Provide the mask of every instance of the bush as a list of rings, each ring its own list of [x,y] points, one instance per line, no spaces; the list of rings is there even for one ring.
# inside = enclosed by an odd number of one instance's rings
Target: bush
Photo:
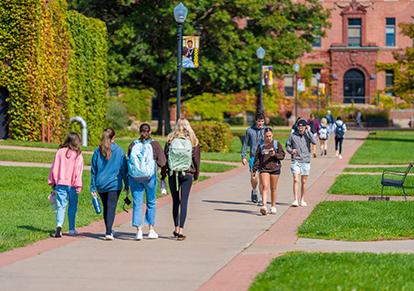
[[[272,116],[270,117],[269,118],[269,124],[273,126],[284,126],[288,124],[287,120],[284,118],[280,116]]]
[[[192,126],[199,140],[200,144],[201,150],[205,152],[228,152],[231,146],[233,138],[230,128],[229,124],[226,123],[210,121],[211,122],[193,122]]]
[[[128,115],[135,120],[140,121],[151,121],[152,117],[152,98],[156,93],[151,89],[137,89],[122,87],[115,88],[118,98],[118,100],[124,104],[127,110]]]
[[[244,118],[241,116],[231,116],[228,123],[231,125],[236,126],[240,126],[244,125]]]
[[[369,110],[362,112],[362,116],[363,120],[368,127],[384,126],[388,126],[389,124],[389,112],[387,111],[379,111],[381,110],[373,111],[367,111]]]
[[[111,127],[116,131],[122,130],[128,126],[128,122],[127,111],[126,107],[121,103],[115,100],[112,100],[109,104],[109,105],[106,118],[108,128],[109,127]]]

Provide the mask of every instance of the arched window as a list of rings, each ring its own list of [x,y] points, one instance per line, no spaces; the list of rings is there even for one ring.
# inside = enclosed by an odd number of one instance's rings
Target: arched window
[[[365,103],[365,76],[360,70],[356,69],[351,69],[346,72],[344,76],[343,87],[344,103]]]

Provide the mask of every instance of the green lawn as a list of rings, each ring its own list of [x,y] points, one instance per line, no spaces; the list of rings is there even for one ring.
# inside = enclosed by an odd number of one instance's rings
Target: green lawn
[[[358,195],[377,195],[381,194],[381,175],[362,175],[342,174],[337,177],[335,182],[328,191],[328,193],[333,194]],[[414,195],[414,176],[408,175],[404,185],[407,187],[406,191],[407,195]],[[385,187],[384,190],[384,195],[388,195],[397,196],[403,195],[401,188]]]
[[[326,201],[317,205],[311,214],[303,224],[298,228],[298,235],[301,237],[323,239],[354,241],[384,240],[395,239],[414,239],[414,201]]]
[[[218,164],[208,163],[202,162],[200,166],[200,171],[203,172],[223,172],[236,168],[236,166],[222,164]]]
[[[405,164],[414,161],[414,151],[412,150],[414,147],[414,131],[376,131],[376,134],[370,134],[366,141],[364,143],[353,156],[350,162],[352,164]]]
[[[55,214],[52,210],[47,197],[50,192],[50,188],[47,184],[47,180],[49,169],[41,168],[7,167],[0,166],[0,181],[5,182],[0,184],[0,253],[14,248],[24,246],[39,240],[44,239],[49,237],[49,233],[53,232],[55,225]],[[93,208],[89,192],[90,172],[84,170],[83,179],[84,188],[79,197],[79,201],[77,219],[76,223],[77,227],[88,225],[93,221],[102,219],[102,215],[96,215]],[[122,200],[125,194],[122,193],[118,205],[118,212],[122,210]],[[204,176],[199,176],[199,182],[209,178]],[[64,231],[67,231],[67,216],[64,227]],[[157,190],[157,195],[159,195],[159,186]]]
[[[366,290],[414,290],[414,280],[412,275],[414,271],[414,254],[381,254],[359,253],[312,253],[292,252],[275,259],[269,266],[265,272],[259,275],[249,289],[250,291],[279,290],[335,290],[339,291]]]
[[[373,173],[376,172],[381,173],[385,170],[384,169],[396,171],[403,171],[403,173],[406,169],[406,167],[390,167],[392,166],[385,168],[380,167],[376,168],[352,168],[352,167],[344,169],[344,172],[369,172]]]

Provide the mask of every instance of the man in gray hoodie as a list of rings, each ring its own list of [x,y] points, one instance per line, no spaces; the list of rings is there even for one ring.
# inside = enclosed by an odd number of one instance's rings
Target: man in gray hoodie
[[[242,155],[242,164],[245,165],[247,164],[247,157],[246,159],[248,145],[250,148],[250,152],[249,165],[250,175],[251,179],[250,180],[252,188],[251,193],[251,201],[255,203],[259,202],[259,206],[261,203],[261,198],[258,194],[257,188],[258,184],[258,175],[254,176],[252,171],[253,167],[255,154],[259,145],[263,144],[264,140],[264,129],[265,117],[263,113],[258,113],[256,116],[256,120],[255,124],[250,127],[246,130],[246,134],[243,141],[242,152],[241,157]]]
[[[311,150],[311,144],[316,144],[317,142],[316,137],[311,133],[310,128],[307,124],[306,120],[302,119],[297,122],[297,130],[290,135],[286,143],[286,148],[287,152],[291,154],[292,159],[291,164],[291,171],[293,175],[293,187],[294,199],[292,206],[296,207],[300,205],[304,207],[308,205],[307,204],[304,199],[305,193],[305,187],[309,174],[310,170]],[[299,201],[299,192],[299,176],[301,179],[301,196]]]

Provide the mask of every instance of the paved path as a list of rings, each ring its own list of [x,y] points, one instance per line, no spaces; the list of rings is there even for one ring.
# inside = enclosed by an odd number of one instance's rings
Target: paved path
[[[310,194],[308,198],[309,208],[288,208],[292,200],[289,160],[284,161],[278,189],[278,215],[259,216],[258,207],[248,202],[249,194],[248,174],[246,168],[239,168],[195,185],[190,199],[189,214],[186,226],[187,241],[178,242],[170,238],[173,227],[171,219],[171,206],[169,197],[162,198],[158,203],[157,218],[157,230],[160,235],[160,239],[152,241],[145,239],[140,242],[134,241],[134,229],[130,227],[130,216],[123,214],[116,229],[119,238],[112,242],[103,241],[101,234],[103,230],[102,223],[90,228],[82,229],[83,237],[75,239],[66,237],[60,240],[50,239],[39,243],[32,247],[16,250],[0,255],[0,285],[2,290],[44,290],[58,288],[62,290],[111,290],[120,289],[167,290],[246,290],[254,277],[265,268],[271,259],[287,250],[313,244],[310,242],[300,241],[296,244],[296,228],[307,217],[318,202],[326,198],[326,190],[360,144],[366,133],[350,131],[347,135],[357,137],[344,143],[344,161],[331,156],[315,159],[312,163],[312,169],[308,185]]]

